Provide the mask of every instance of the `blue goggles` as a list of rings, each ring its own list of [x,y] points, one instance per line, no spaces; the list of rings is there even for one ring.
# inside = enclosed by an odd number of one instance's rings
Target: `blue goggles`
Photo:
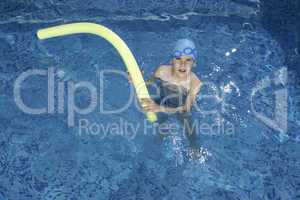
[[[197,52],[198,51],[194,48],[186,47],[188,48],[183,49],[182,51],[178,50],[175,50],[173,54],[174,57],[179,58],[183,56],[190,56],[195,60],[196,60]]]

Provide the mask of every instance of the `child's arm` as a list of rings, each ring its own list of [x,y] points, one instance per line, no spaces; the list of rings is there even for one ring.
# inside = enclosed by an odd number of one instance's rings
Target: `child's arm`
[[[170,107],[163,106],[156,104],[153,100],[149,99],[143,99],[142,101],[146,103],[147,105],[147,107],[143,108],[147,111],[158,112],[172,113],[181,112],[190,112],[190,111],[198,93],[199,93],[200,89],[202,85],[201,81],[198,79],[196,79],[196,80],[192,82],[191,88],[189,92],[186,100],[185,105],[174,108]]]
[[[163,69],[167,66],[163,65],[160,65],[160,66],[156,68],[156,69],[149,79],[146,81],[145,80],[146,84],[146,85],[150,85],[154,83],[155,82],[157,78],[161,78],[161,74],[163,73]]]
[[[185,112],[190,112],[190,111],[197,96],[197,95],[199,92],[202,85],[202,82],[198,79],[194,80],[196,81],[192,81],[192,85],[187,97],[185,104],[182,109],[184,113]]]

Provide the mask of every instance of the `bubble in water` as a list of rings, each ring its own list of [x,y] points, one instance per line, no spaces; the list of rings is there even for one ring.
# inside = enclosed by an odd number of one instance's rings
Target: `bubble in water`
[[[206,149],[202,147],[195,149],[189,149],[187,152],[187,156],[190,162],[195,162],[201,164],[205,163],[211,155],[211,153]]]

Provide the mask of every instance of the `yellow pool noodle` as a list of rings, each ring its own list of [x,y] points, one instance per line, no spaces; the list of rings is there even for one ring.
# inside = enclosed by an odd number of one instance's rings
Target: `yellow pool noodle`
[[[141,99],[149,99],[151,98],[148,91],[144,80],[142,74],[136,61],[132,53],[124,41],[115,33],[106,27],[98,24],[82,22],[83,23],[74,23],[63,25],[56,26],[39,30],[37,33],[37,37],[40,39],[44,39],[61,36],[69,35],[74,34],[87,33],[97,35],[104,38],[114,46],[119,53],[123,60],[132,79],[133,85],[135,89],[139,102],[141,102]],[[152,112],[146,112],[147,119],[151,122],[156,122],[157,118],[156,114]]]

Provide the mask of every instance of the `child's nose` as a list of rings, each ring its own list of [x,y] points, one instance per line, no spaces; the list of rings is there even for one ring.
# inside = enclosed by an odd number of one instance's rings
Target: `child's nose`
[[[186,61],[185,60],[181,60],[180,64],[182,65],[180,66],[185,66],[186,65]]]

